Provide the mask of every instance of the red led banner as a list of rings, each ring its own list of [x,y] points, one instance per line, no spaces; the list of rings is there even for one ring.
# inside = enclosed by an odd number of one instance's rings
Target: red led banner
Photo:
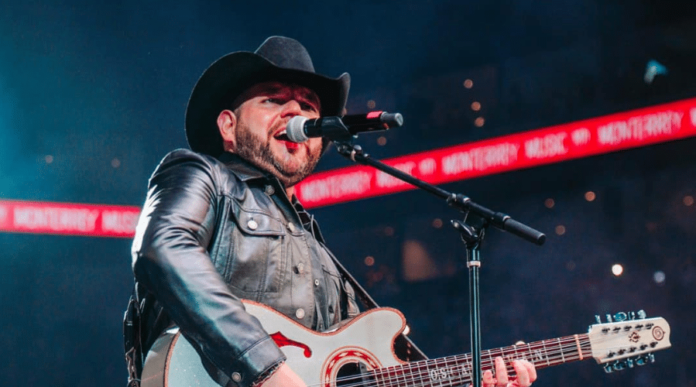
[[[101,205],[15,201],[0,201],[0,231],[47,234],[97,236],[108,237],[133,237],[140,210],[140,207]]]
[[[696,135],[696,98],[576,122],[507,136],[389,159],[385,163],[432,184],[439,184],[585,157],[679,139]],[[308,208],[323,206],[398,192],[416,188],[381,172],[367,166],[354,166],[325,172],[313,174],[297,186],[296,193],[301,202]]]
[[[696,98],[685,100],[507,136],[389,159],[385,163],[432,184],[439,184],[607,153],[690,137],[696,135]],[[49,234],[115,237],[133,237],[140,208],[131,206],[94,205],[0,200],[0,231]],[[306,207],[311,208],[404,191],[415,187],[367,166],[354,166],[313,174],[296,187],[296,195]]]

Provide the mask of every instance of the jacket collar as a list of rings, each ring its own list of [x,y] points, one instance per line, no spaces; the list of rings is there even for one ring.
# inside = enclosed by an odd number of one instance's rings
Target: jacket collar
[[[261,170],[236,154],[224,152],[217,158],[229,168],[231,172],[235,174],[240,180],[244,182],[255,179],[274,179],[274,176]]]

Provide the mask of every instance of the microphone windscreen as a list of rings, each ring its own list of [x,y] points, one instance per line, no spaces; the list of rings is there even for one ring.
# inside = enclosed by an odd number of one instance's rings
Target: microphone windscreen
[[[298,143],[306,142],[309,138],[306,134],[304,130],[304,125],[308,118],[303,116],[295,116],[289,120],[286,126],[286,134],[290,141]]]

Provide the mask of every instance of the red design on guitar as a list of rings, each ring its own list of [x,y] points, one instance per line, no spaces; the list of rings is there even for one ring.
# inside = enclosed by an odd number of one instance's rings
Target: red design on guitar
[[[279,347],[288,346],[293,346],[298,347],[304,350],[304,355],[307,359],[311,356],[312,352],[310,348],[306,345],[302,343],[289,339],[280,332],[277,332],[270,335],[270,336]]]

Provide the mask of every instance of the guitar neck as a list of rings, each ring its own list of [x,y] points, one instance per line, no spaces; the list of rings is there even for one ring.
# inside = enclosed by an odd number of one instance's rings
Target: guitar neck
[[[471,383],[472,369],[472,359],[470,354],[447,357],[420,361],[379,369],[372,371],[375,384],[379,387],[412,386],[429,386],[442,387],[459,386],[464,384]],[[494,370],[494,358],[501,357],[506,361],[507,370],[509,375],[515,374],[510,362],[516,359],[524,359],[533,363],[537,369],[592,358],[592,352],[589,338],[587,334],[576,335],[483,351],[481,357],[483,370]]]

